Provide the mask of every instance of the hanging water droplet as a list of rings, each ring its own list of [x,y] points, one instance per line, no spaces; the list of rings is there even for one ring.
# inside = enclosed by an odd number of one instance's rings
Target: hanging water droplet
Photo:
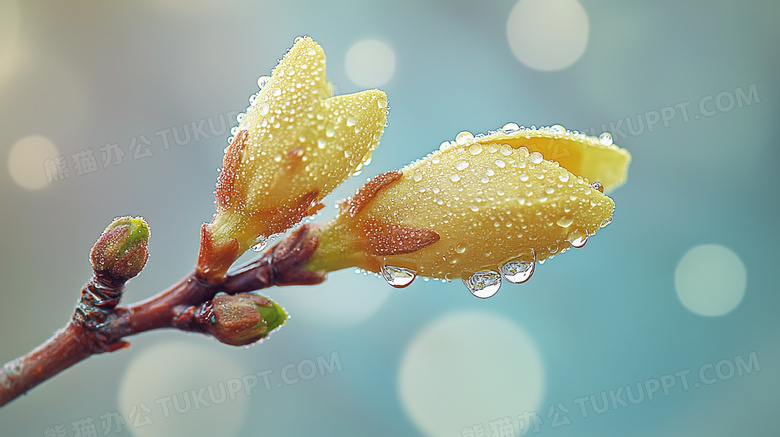
[[[256,239],[256,243],[250,247],[251,250],[255,252],[259,252],[263,250],[266,247],[267,243],[267,239],[263,236],[258,236]]]
[[[502,128],[502,132],[507,135],[512,134],[520,130],[520,127],[515,123],[510,123],[512,122],[505,124]]]
[[[473,140],[474,138],[473,134],[470,132],[466,131],[462,131],[457,135],[455,140],[457,145],[461,146],[466,144]]]
[[[512,283],[517,284],[523,283],[529,280],[535,271],[535,263],[533,254],[525,254],[518,258],[519,259],[512,260],[499,267],[502,274],[506,280]]]
[[[501,275],[496,271],[489,270],[476,272],[467,279],[463,279],[463,282],[472,294],[477,297],[483,299],[491,297],[497,293],[501,285]]]
[[[604,188],[602,184],[600,182],[596,181],[590,184],[590,185],[593,189],[597,190],[602,193],[604,192]]]
[[[528,158],[531,163],[536,164],[541,164],[541,163],[544,159],[542,154],[538,152],[533,152],[529,154]]]
[[[411,284],[416,277],[416,272],[413,270],[400,267],[387,266],[383,266],[380,271],[381,275],[386,281],[390,285],[396,288],[403,288]]]
[[[612,145],[613,143],[613,139],[611,134],[607,132],[603,132],[599,137],[599,141],[602,145],[607,146]]]
[[[577,248],[581,248],[587,243],[588,237],[586,236],[579,236],[574,239],[571,242],[572,247]]]
[[[603,228],[610,224],[614,218],[611,216],[606,219],[600,224],[600,228]]]

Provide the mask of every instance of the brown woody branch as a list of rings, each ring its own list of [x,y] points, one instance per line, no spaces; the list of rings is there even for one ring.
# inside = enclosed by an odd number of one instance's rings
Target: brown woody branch
[[[0,407],[7,404],[50,378],[93,355],[114,351],[130,346],[122,339],[151,330],[169,328],[192,331],[191,327],[180,321],[196,307],[211,300],[219,293],[234,294],[245,293],[273,286],[318,284],[324,280],[324,273],[307,271],[305,267],[317,246],[317,237],[310,233],[308,225],[304,225],[255,260],[230,272],[223,279],[207,280],[192,272],[170,288],[146,300],[129,305],[118,305],[125,283],[115,283],[96,273],[82,289],[82,295],[71,319],[66,326],[44,343],[26,355],[9,362],[0,371]]]

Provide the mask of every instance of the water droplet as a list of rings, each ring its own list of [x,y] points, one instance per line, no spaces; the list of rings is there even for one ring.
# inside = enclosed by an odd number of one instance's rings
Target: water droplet
[[[387,106],[387,101],[385,100],[378,100],[377,103],[378,107],[381,108],[386,108]]]
[[[563,173],[558,176],[558,177],[560,181],[564,183],[569,181],[569,174],[567,173]]]
[[[418,172],[416,172],[413,177],[413,179],[416,183],[417,182],[421,181],[422,177],[422,174]]]
[[[600,224],[600,228],[603,228],[610,224],[614,218],[611,216],[606,219]]]
[[[573,222],[573,219],[569,217],[565,217],[560,219],[556,222],[558,226],[565,228],[569,227]]]
[[[528,158],[531,163],[536,164],[541,164],[544,158],[543,157],[541,153],[537,152],[533,152],[529,154]]]
[[[260,106],[259,111],[258,111],[261,116],[264,116],[268,114],[270,110],[270,108],[268,104],[264,104]]]
[[[465,170],[469,165],[469,162],[464,160],[465,161],[461,161],[456,164],[455,168],[459,171]]]
[[[471,154],[475,156],[480,154],[481,153],[483,149],[481,145],[479,144],[472,144],[468,149]]]
[[[356,118],[352,117],[348,117],[346,122],[347,126],[351,127],[355,125],[356,123]]]
[[[613,143],[613,139],[611,134],[607,132],[603,132],[599,137],[599,141],[602,145],[607,146],[612,145]]]
[[[456,174],[452,174],[450,177],[450,179],[452,182],[456,182],[460,181],[461,178],[460,175]]]
[[[463,279],[463,283],[474,296],[483,299],[491,297],[497,293],[501,285],[501,275],[496,271],[489,270],[476,272],[467,279]]]
[[[552,126],[551,125],[550,130],[556,135],[561,135],[565,134],[566,130],[564,126],[557,124]]]
[[[261,89],[266,86],[266,85],[270,79],[270,77],[268,76],[262,76],[258,78],[257,83],[259,88]]]
[[[456,252],[460,254],[464,253],[466,251],[466,247],[460,244],[456,246],[455,251]]]
[[[512,283],[517,284],[523,283],[529,280],[535,271],[535,257],[531,252],[530,254],[521,255],[521,256],[502,265],[499,269],[506,280]]]
[[[549,195],[554,193],[554,188],[552,187],[548,187],[545,189],[545,193]]]
[[[386,281],[390,285],[396,288],[403,288],[411,284],[416,277],[416,272],[413,270],[400,267],[387,266],[383,266],[380,271],[381,275]]]
[[[519,131],[520,127],[515,123],[510,123],[512,122],[505,124],[502,128],[502,132],[507,135],[512,134]]]
[[[317,144],[319,149],[324,149],[327,142],[325,139],[321,138],[319,138]]]
[[[581,248],[587,243],[588,237],[586,236],[579,236],[574,239],[571,242],[572,247],[577,248]]]
[[[329,137],[333,137],[335,132],[333,126],[328,126],[326,130],[326,136]]]
[[[244,119],[246,115],[245,113],[239,113],[236,118],[237,122],[240,124]]]
[[[519,177],[522,182],[525,182],[529,180],[529,176],[527,174],[523,173]]]
[[[495,171],[491,168],[487,168],[485,172],[485,175],[489,177],[491,177],[495,175]]]
[[[266,247],[267,243],[267,239],[263,236],[258,236],[256,239],[256,243],[250,247],[251,250],[255,252],[259,252],[263,250]]]
[[[597,190],[602,193],[604,192],[604,188],[602,184],[599,182],[597,181],[590,184],[591,188]]]
[[[283,91],[279,88],[277,88],[272,92],[273,96],[277,97],[281,96],[282,92]]]
[[[513,149],[510,145],[506,144],[502,144],[499,149],[499,150],[502,155],[507,156],[511,155]]]
[[[474,137],[472,133],[467,131],[462,131],[457,135],[455,140],[457,145],[461,146],[466,144],[470,142],[474,139]]]
[[[496,160],[495,163],[495,165],[499,168],[505,168],[506,165],[504,161],[500,160]]]

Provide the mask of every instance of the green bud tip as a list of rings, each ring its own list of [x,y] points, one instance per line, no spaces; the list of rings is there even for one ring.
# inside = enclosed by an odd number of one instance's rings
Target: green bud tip
[[[93,246],[90,255],[90,260],[95,272],[109,277],[113,280],[125,281],[137,275],[143,268],[148,257],[147,245],[150,237],[149,226],[142,217],[119,217],[114,220],[104,231]]]

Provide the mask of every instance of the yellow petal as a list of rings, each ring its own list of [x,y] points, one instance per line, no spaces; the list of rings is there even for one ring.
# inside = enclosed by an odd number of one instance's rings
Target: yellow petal
[[[590,184],[590,180],[574,174],[554,161],[544,159],[540,153],[531,153],[524,147],[498,142],[498,138],[507,139],[507,135],[494,134],[479,139],[465,133],[426,157],[404,168],[402,177],[384,178],[389,181],[382,189],[360,190],[369,198],[354,197],[341,211],[337,219],[322,230],[320,237],[323,255],[315,255],[312,266],[328,270],[355,266],[377,272],[385,265],[413,270],[421,276],[445,279],[467,277],[479,271],[495,270],[512,261],[540,261],[580,244],[611,220],[614,202]],[[387,248],[378,251],[371,243],[369,222],[380,223],[387,229],[396,230]],[[591,150],[591,140],[578,141],[589,146],[580,148],[580,159],[566,163],[588,162],[581,158]],[[426,244],[423,248],[405,252],[397,249],[408,242],[411,246],[424,240]],[[617,179],[606,179],[614,187]],[[433,231],[439,239],[428,238]]]
[[[604,186],[605,192],[609,193],[625,183],[631,158],[629,152],[613,144],[611,135],[605,133],[598,138],[567,130],[559,125],[538,128],[522,128],[513,123],[509,123],[501,130],[476,139],[481,144],[508,144],[514,148],[525,147],[532,152],[536,151],[542,154],[545,159],[555,161],[574,174],[581,176],[593,182],[598,181]]]

